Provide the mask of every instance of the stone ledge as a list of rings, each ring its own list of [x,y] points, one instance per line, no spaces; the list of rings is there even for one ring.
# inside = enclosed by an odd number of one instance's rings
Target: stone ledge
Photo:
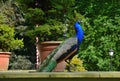
[[[0,71],[0,79],[5,78],[120,78],[120,72],[115,71],[117,72],[98,72],[100,71],[97,72],[93,72],[95,71],[91,72],[92,71],[86,72],[37,72],[28,70],[22,71],[24,70],[20,70],[18,71],[15,70],[11,71]]]

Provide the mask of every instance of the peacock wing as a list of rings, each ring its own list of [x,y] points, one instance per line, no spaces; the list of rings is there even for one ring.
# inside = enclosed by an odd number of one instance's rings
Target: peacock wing
[[[71,56],[69,54],[74,51],[77,47],[77,38],[76,37],[72,37],[68,39],[60,45],[57,49],[59,49],[56,53],[56,55],[55,53],[53,58],[57,60],[58,61],[60,61],[64,59],[68,56]],[[76,51],[77,51],[77,50],[76,49]]]

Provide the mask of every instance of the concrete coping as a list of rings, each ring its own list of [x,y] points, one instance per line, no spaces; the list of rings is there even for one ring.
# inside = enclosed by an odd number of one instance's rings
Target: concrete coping
[[[12,71],[0,71],[0,78],[120,78],[120,72],[118,71],[103,72],[95,71],[81,72],[38,72],[31,70],[24,70],[26,71],[20,70],[16,70]]]

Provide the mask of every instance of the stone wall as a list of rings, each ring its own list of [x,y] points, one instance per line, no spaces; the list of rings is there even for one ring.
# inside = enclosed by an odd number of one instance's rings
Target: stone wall
[[[1,71],[0,74],[0,81],[49,81],[47,80],[52,81],[114,81],[112,80],[116,81],[120,81],[120,72],[43,72],[29,71],[25,71],[21,70],[23,71]]]

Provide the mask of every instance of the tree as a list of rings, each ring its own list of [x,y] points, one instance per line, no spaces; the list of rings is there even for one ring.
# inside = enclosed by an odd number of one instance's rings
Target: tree
[[[13,11],[13,8],[11,6],[13,5],[9,4],[9,1],[4,1],[6,2],[1,1],[1,5],[0,10],[3,12],[0,12],[0,44],[1,48],[0,46],[0,51],[8,51],[19,48],[19,47],[23,47],[23,42],[22,41],[24,40],[16,38],[15,37],[15,32],[14,27],[16,22],[14,22],[16,21],[12,18],[16,16],[15,15]]]
[[[119,9],[120,1],[110,0],[112,1],[112,5],[111,2],[106,0],[102,1],[99,0],[95,1],[94,0],[84,1],[81,0],[81,3],[80,1],[78,7],[80,13],[84,14],[86,19],[84,23],[85,29],[85,37],[81,47],[81,50],[79,54],[82,59],[87,70],[97,71],[101,70],[102,71],[108,71],[109,69],[109,63],[110,61],[108,51],[110,48],[114,49],[115,53],[114,59],[113,61],[114,65],[113,66],[113,70],[120,70],[119,68],[120,66],[118,57],[119,57],[120,50],[119,47],[119,42],[120,24],[118,23],[120,20],[120,16],[117,14],[120,12]],[[87,5],[85,6],[83,8],[83,5]]]

